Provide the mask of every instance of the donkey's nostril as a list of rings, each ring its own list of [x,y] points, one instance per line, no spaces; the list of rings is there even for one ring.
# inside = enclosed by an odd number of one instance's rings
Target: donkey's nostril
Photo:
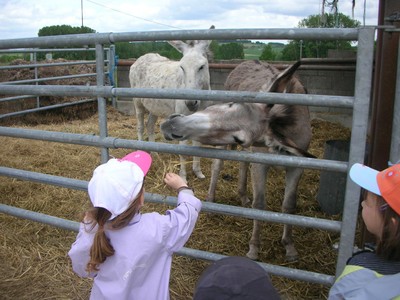
[[[234,139],[237,144],[242,145],[244,144],[244,141],[240,140],[238,137],[234,136],[233,137]]]
[[[171,137],[174,139],[178,139],[177,140],[184,138],[183,137],[182,135],[178,135],[171,133]]]

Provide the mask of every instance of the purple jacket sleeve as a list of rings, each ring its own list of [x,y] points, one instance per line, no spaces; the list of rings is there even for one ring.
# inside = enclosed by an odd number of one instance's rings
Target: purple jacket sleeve
[[[167,213],[170,217],[170,221],[171,227],[166,234],[167,243],[167,247],[171,252],[175,252],[181,249],[187,241],[192,233],[199,215],[202,205],[201,201],[197,198],[196,198],[191,190],[182,190],[178,195],[178,199],[177,206],[175,209],[167,211]]]

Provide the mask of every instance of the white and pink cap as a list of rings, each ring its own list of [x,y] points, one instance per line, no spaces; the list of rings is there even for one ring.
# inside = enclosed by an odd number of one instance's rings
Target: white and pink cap
[[[111,212],[110,220],[114,218],[126,210],[138,196],[143,185],[144,179],[152,163],[152,158],[147,152],[141,151],[135,151],[120,159],[111,159],[106,163],[99,166],[94,170],[93,175],[88,186],[88,191],[90,199],[94,207],[102,207]]]

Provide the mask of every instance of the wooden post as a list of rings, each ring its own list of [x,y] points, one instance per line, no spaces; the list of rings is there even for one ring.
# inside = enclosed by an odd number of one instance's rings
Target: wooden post
[[[372,102],[371,121],[369,131],[369,151],[366,163],[371,167],[378,170],[382,170],[388,167],[388,163],[390,154],[392,126],[394,106],[397,60],[399,40],[399,32],[387,32],[383,27],[378,30],[376,53],[375,58],[375,70],[372,95],[373,95]],[[400,21],[399,17],[400,7],[400,1],[396,0],[379,0],[379,6],[378,25],[387,25],[400,27]],[[375,240],[364,228],[362,238],[362,244]]]

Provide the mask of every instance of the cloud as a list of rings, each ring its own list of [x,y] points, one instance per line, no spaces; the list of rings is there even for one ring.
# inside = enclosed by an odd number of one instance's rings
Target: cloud
[[[119,32],[180,29],[205,29],[213,25],[220,29],[225,28],[288,28],[297,27],[299,21],[311,15],[318,14],[322,8],[319,0],[304,0],[300,1],[290,0],[283,1],[261,0],[199,0],[119,0],[83,0],[83,24],[99,32]],[[0,39],[20,38],[37,36],[39,29],[45,26],[60,25],[80,26],[82,22],[81,17],[81,1],[75,0],[70,1],[24,0],[0,0],[2,7],[0,11],[0,18],[2,22],[0,29]],[[377,23],[378,1],[367,1],[366,25],[373,25]],[[351,0],[339,1],[339,11],[346,15],[351,16]],[[356,0],[355,16],[362,24],[363,19],[364,7],[362,2]]]

